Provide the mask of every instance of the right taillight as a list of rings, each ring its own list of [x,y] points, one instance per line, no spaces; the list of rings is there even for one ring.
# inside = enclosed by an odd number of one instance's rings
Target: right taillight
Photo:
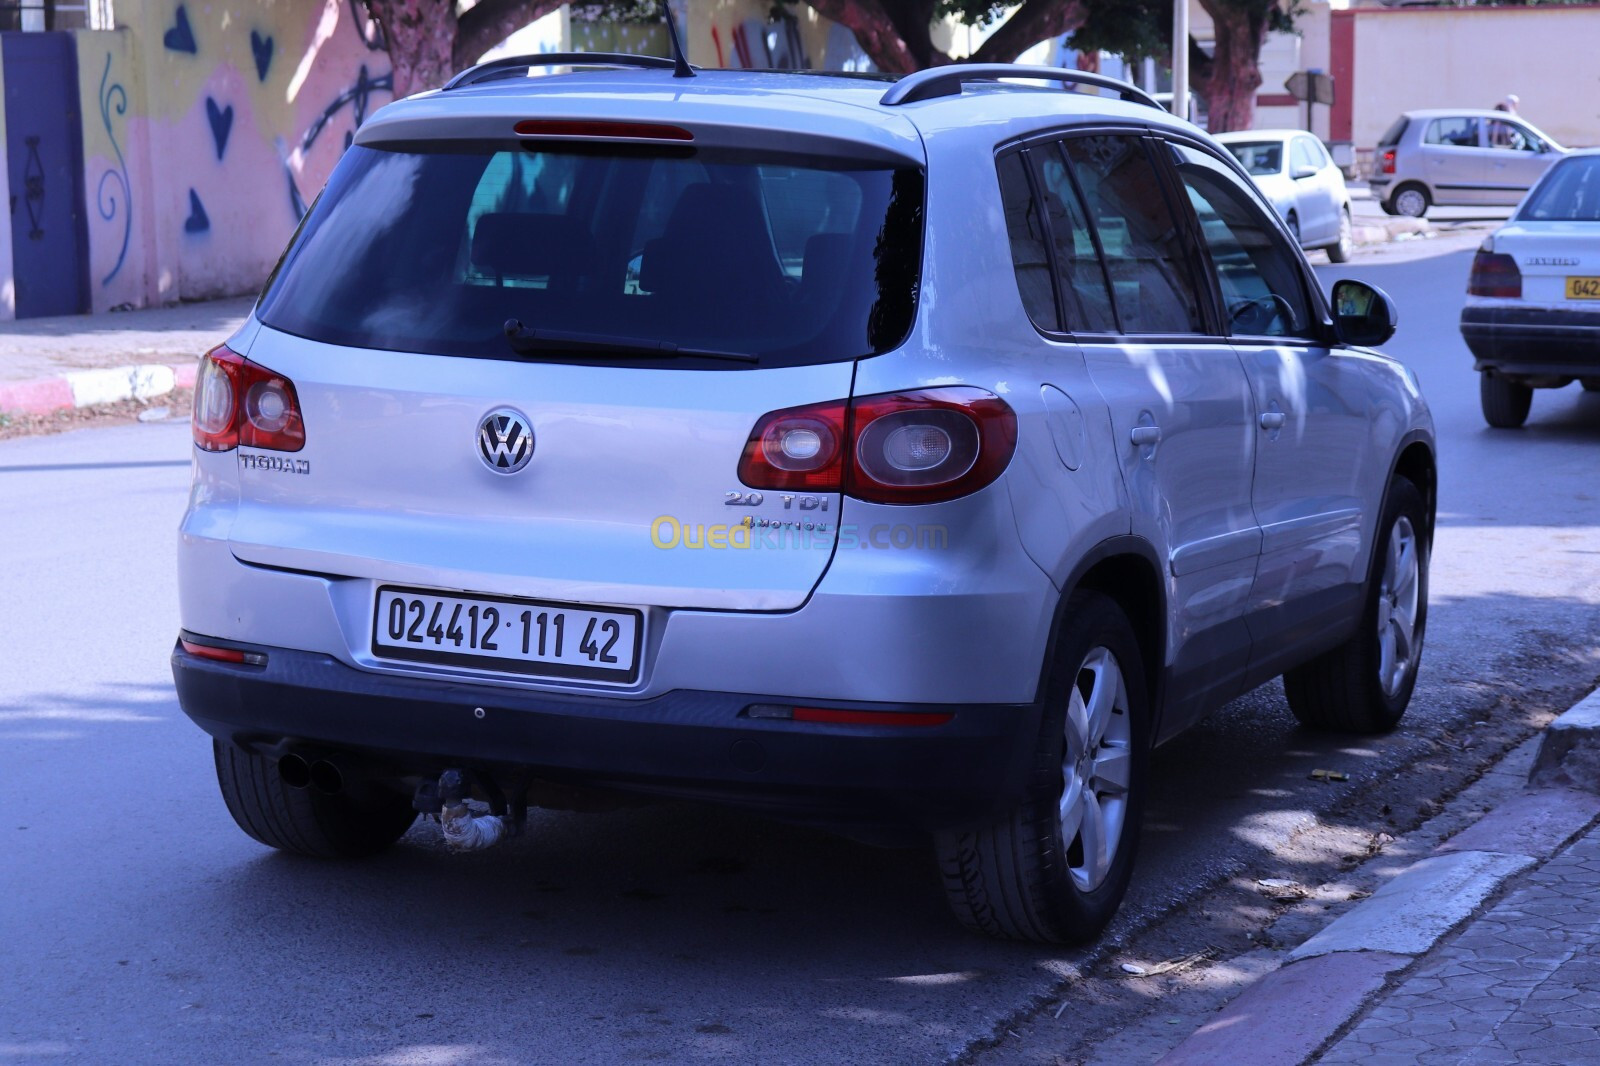
[[[242,357],[225,346],[219,346],[206,354],[197,375],[192,424],[195,445],[206,451],[227,451],[239,446],[281,451],[298,451],[306,444],[303,422],[294,385],[289,379]]]
[[[1480,249],[1474,258],[1469,279],[1468,295],[1520,299],[1522,295],[1522,278],[1516,262],[1512,256]]]
[[[1396,170],[1396,149],[1388,149],[1382,152],[1381,161],[1381,173],[1388,175],[1394,174]]]
[[[968,387],[945,387],[877,395],[783,410],[763,416],[749,436],[739,468],[740,481],[752,488],[842,492],[866,501],[885,503],[932,503],[967,495],[993,482],[1009,463],[1015,448],[1017,432],[1014,412],[1002,399],[984,390]]]

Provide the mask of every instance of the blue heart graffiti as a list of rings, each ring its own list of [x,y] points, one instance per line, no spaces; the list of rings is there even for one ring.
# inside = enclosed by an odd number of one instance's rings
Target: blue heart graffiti
[[[220,109],[214,98],[208,96],[205,105],[207,115],[214,141],[217,159],[221,160],[224,155],[234,119],[234,109],[232,105]]]

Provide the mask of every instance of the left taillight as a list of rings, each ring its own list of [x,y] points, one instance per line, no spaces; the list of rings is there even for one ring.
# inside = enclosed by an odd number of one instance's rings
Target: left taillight
[[[1014,454],[1017,434],[1015,414],[1002,399],[984,390],[970,387],[943,387],[861,397],[771,412],[758,421],[747,442],[739,469],[740,480],[750,488],[840,492],[873,503],[934,503],[969,495],[996,480]]]
[[[197,376],[192,423],[195,445],[206,451],[227,451],[239,446],[291,452],[304,448],[305,438],[303,420],[294,385],[288,378],[250,361],[221,345],[205,355]]]
[[[1520,299],[1522,295],[1522,277],[1515,259],[1507,254],[1493,252],[1481,247],[1473,261],[1469,277],[1468,294],[1475,296]]]

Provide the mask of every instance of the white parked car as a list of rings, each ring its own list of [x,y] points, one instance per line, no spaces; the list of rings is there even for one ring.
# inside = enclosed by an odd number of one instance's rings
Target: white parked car
[[[1334,263],[1347,262],[1353,249],[1350,199],[1343,174],[1314,134],[1288,129],[1245,131],[1221,134],[1216,137],[1240,162],[1288,226],[1290,231],[1305,249],[1324,248]]]
[[[1600,149],[1565,154],[1532,189],[1507,224],[1486,240],[1474,259],[1459,329],[1476,359],[1483,414],[1489,425],[1499,428],[1519,428],[1529,415],[1533,388],[1561,388],[1578,379],[1586,390],[1600,391]]]

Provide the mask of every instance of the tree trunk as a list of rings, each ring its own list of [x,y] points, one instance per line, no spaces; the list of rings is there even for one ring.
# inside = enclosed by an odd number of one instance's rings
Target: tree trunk
[[[481,0],[478,4],[459,17],[459,26],[453,48],[454,64],[460,70],[475,64],[484,53],[502,43],[512,34],[562,6],[563,0]]]
[[[970,62],[1013,62],[1021,53],[1040,41],[1074,31],[1085,23],[1088,13],[1086,5],[1080,0],[1026,0],[972,55]]]
[[[905,75],[920,68],[907,43],[879,0],[806,0],[818,13],[851,31],[862,49],[881,72]]]
[[[1201,5],[1212,17],[1214,25],[1215,50],[1205,78],[1191,81],[1206,97],[1208,109],[1208,129],[1214,133],[1249,129],[1253,123],[1256,94],[1262,83],[1258,57],[1268,28],[1265,10],[1258,11],[1223,0],[1201,0]]]
[[[1079,51],[1076,57],[1076,68],[1081,71],[1099,74],[1101,66],[1101,56],[1099,51]]]
[[[394,96],[398,98],[441,86],[455,73],[454,52],[458,27],[453,0],[366,0],[371,15],[383,28],[394,75]]]

